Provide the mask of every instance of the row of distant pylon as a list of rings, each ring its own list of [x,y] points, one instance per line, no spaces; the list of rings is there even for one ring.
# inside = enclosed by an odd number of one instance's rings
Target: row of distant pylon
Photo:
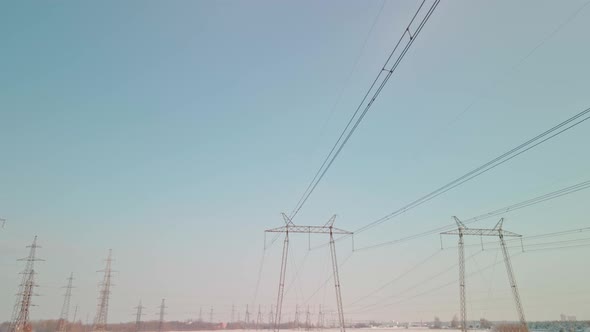
[[[236,306],[232,304],[231,319],[226,325],[227,326],[260,329],[270,329],[274,328],[274,321],[275,317],[274,306],[272,305],[266,321],[264,319],[265,314],[262,310],[262,306],[259,305],[255,320],[251,319],[249,305],[245,306],[244,320],[241,319],[240,312],[236,312]],[[325,313],[319,304],[319,310],[317,314],[317,322],[312,322],[312,313],[308,304],[306,312],[299,312],[299,306],[296,305],[294,320],[290,322],[282,323],[293,328],[302,328],[306,330],[317,329],[322,329],[325,325]],[[214,310],[211,306],[209,313],[209,318],[208,322],[204,322],[202,307],[199,311],[199,317],[197,321],[202,323],[214,325],[219,325],[224,323],[214,321]],[[143,309],[147,308],[140,302],[136,308],[136,331],[140,331],[142,326]],[[162,332],[163,330],[165,311],[165,299],[163,299],[160,305],[158,331]],[[300,318],[304,313],[306,321],[302,322]]]

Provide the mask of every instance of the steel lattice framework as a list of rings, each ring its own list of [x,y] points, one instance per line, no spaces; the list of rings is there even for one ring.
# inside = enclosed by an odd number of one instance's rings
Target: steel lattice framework
[[[522,239],[522,235],[508,231],[502,229],[504,218],[501,218],[494,228],[490,229],[476,228],[467,228],[457,217],[452,216],[457,225],[457,230],[454,230],[441,233],[441,235],[459,235],[458,245],[459,267],[460,300],[461,320],[461,331],[467,332],[467,323],[465,286],[465,271],[464,236],[498,236],[500,241],[501,248],[503,255],[508,277],[521,327],[524,331],[528,332],[528,329],[513,270],[509,253],[505,243],[504,237],[517,237]]]
[[[274,331],[278,332],[280,328],[281,316],[285,282],[289,242],[289,233],[318,234],[329,234],[330,238],[329,242],[332,261],[333,275],[335,286],[337,307],[338,309],[338,319],[341,332],[345,332],[345,325],[342,301],[341,290],[335,244],[334,238],[334,234],[353,235],[353,232],[333,227],[337,215],[332,216],[328,222],[322,226],[307,226],[295,225],[287,215],[283,213],[282,215],[285,225],[281,227],[266,230],[265,232],[274,233],[285,233],[285,238],[283,244],[282,258],[277,298],[276,313],[274,323]]]
[[[145,307],[142,305],[142,301],[140,299],[138,306],[134,308],[137,309],[136,314],[136,320],[135,331],[138,332],[140,331],[141,325],[141,318],[143,314],[142,311]]]
[[[159,308],[160,309],[159,316],[158,332],[162,332],[163,330],[164,319],[166,306],[165,305],[165,299],[161,299],[161,304]]]
[[[35,277],[34,262],[43,260],[36,258],[36,250],[41,247],[37,245],[37,236],[35,236],[31,245],[26,247],[30,249],[29,255],[25,258],[18,260],[26,262],[22,275],[22,279],[17,296],[17,300],[14,307],[11,322],[8,331],[11,332],[30,332],[32,329],[29,320],[30,307],[33,306],[31,301],[33,296],[36,296],[33,289],[37,286],[35,282]]]
[[[105,269],[97,272],[104,272],[104,275],[99,294],[97,310],[93,326],[93,331],[98,332],[103,332],[107,331],[108,306],[109,302],[110,295],[110,291],[112,276],[112,271],[111,267],[112,259],[112,251],[110,248],[109,251],[108,257],[106,260],[106,264]]]
[[[69,278],[67,278],[68,282],[64,288],[66,288],[66,291],[64,295],[64,301],[62,307],[58,324],[57,332],[66,332],[69,316],[70,303],[71,297],[73,279],[73,273],[71,273]]]

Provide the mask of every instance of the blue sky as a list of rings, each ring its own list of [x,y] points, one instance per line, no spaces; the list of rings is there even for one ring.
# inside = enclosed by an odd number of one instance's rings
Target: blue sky
[[[0,234],[0,321],[9,319],[22,265],[15,260],[26,255],[25,246],[38,234],[43,259],[38,267],[40,288],[32,318],[56,318],[66,277],[73,271],[76,277],[73,303],[79,303],[82,318],[94,316],[101,261],[112,247],[117,271],[110,312],[111,321],[128,321],[139,298],[155,312],[160,298],[167,298],[170,319],[183,319],[213,305],[220,320],[228,318],[230,305],[270,305],[274,298],[279,266],[279,244],[272,246],[265,255],[259,295],[253,296],[263,247],[263,229],[281,225],[280,213],[292,209],[416,8],[413,1],[323,2],[102,1],[94,2],[2,2],[0,10],[0,155],[0,215],[9,221]],[[339,227],[353,230],[392,211],[588,107],[590,6],[583,1],[499,1],[495,2],[443,1],[365,120],[298,217],[300,224],[321,224],[336,212]],[[410,213],[356,237],[357,246],[379,243],[449,223],[451,215],[472,216],[588,179],[590,130],[587,123]],[[587,248],[527,254],[514,259],[526,309],[530,319],[557,319],[560,312],[583,317],[589,289],[583,278],[590,270],[579,261],[589,253]],[[435,235],[402,245],[354,254],[342,269],[345,305],[436,251],[440,242]],[[582,192],[508,215],[505,228],[527,235],[588,226],[588,193]],[[306,253],[307,239],[295,240],[289,277],[296,281],[286,297],[288,310],[309,297],[328,275],[326,251]],[[446,287],[442,292],[350,318],[355,319],[449,319],[457,310],[456,287]],[[473,315],[486,315],[492,319],[515,319],[501,265],[493,272],[473,281]],[[447,252],[418,274],[385,290],[383,297],[410,286],[412,282],[455,263],[454,251]],[[308,301],[334,308],[330,286]],[[483,266],[495,260],[493,252],[477,263]],[[342,240],[342,258],[350,254],[349,244]],[[452,280],[453,270],[439,282]]]

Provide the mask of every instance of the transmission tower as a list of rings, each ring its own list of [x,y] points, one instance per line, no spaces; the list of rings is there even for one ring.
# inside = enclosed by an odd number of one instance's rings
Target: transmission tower
[[[258,310],[256,322],[256,326],[255,327],[257,331],[260,327],[262,322],[262,316],[261,307],[259,304]]]
[[[73,286],[72,287],[73,277],[73,271],[68,279],[67,286],[63,287],[67,289],[64,295],[64,301],[62,307],[58,324],[58,328],[57,331],[62,332],[66,332],[69,315],[70,302],[71,298],[71,294]]]
[[[457,225],[457,230],[450,231],[441,233],[441,235],[459,235],[458,245],[459,263],[460,299],[461,321],[461,331],[466,332],[467,330],[466,297],[465,294],[465,275],[464,236],[479,236],[483,239],[483,236],[498,236],[499,238],[507,273],[522,331],[528,332],[528,329],[518,290],[516,283],[510,258],[505,242],[504,237],[516,237],[521,238],[521,246],[522,244],[522,235],[507,231],[502,229],[504,218],[500,219],[493,229],[467,228],[457,217],[452,216]],[[482,250],[483,248],[483,240],[482,242]]]
[[[299,318],[300,314],[299,313],[299,307],[296,303],[295,315],[294,318],[294,322],[295,328],[297,328],[298,329],[300,325]]]
[[[203,322],[202,315],[202,307],[200,307],[199,314],[199,322],[203,323],[201,322]]]
[[[75,305],[74,315],[72,321],[73,324],[74,322],[75,324],[77,315],[78,309],[78,304]]]
[[[142,302],[140,298],[138,306],[134,308],[137,310],[136,315],[136,320],[135,331],[138,332],[140,331],[141,325],[141,318],[143,314],[142,311],[142,310],[146,307],[142,306]]]
[[[165,299],[162,299],[161,304],[159,308],[160,309],[159,316],[158,332],[163,332],[164,317],[165,313],[165,309],[167,308],[165,305]]]
[[[36,250],[41,247],[37,245],[37,236],[35,236],[31,245],[26,248],[30,248],[29,255],[25,258],[18,260],[21,261],[25,261],[25,267],[22,273],[22,278],[17,295],[17,300],[14,306],[9,332],[29,332],[33,330],[29,322],[29,311],[30,311],[32,296],[37,296],[34,292],[34,288],[37,287],[34,277],[35,277],[34,264],[35,261],[43,261],[40,259],[36,258]]]
[[[317,327],[318,329],[322,329],[323,327],[324,322],[323,321],[323,314],[321,305],[320,303],[319,308],[318,316]]]
[[[97,310],[93,325],[93,331],[98,332],[107,332],[107,325],[108,307],[110,295],[110,291],[112,275],[111,265],[112,261],[112,251],[113,250],[109,249],[109,253],[106,260],[106,264],[105,269],[97,272],[104,272],[103,280],[100,285],[101,287],[99,293],[98,301]]]
[[[286,273],[287,261],[289,242],[289,233],[320,234],[329,234],[330,240],[329,244],[331,253],[334,284],[335,282],[336,299],[338,311],[338,319],[341,332],[345,332],[345,324],[342,301],[341,290],[335,244],[334,238],[334,234],[353,235],[352,232],[347,231],[333,227],[337,215],[332,216],[328,222],[322,226],[297,226],[290,220],[288,216],[283,213],[282,216],[285,222],[285,226],[267,230],[264,232],[285,233],[278,290],[274,331],[278,332],[280,327],[282,306]]]
[[[209,321],[212,325],[213,323],[213,311],[214,313],[213,308],[212,306],[210,310]]]
[[[233,323],[235,322],[234,317],[235,319],[235,304],[232,304],[231,314],[231,318],[230,322]]]
[[[274,311],[272,303],[270,306],[270,310],[268,319],[269,323],[269,328],[272,328],[274,325],[273,318],[274,320]]]
[[[309,330],[311,325],[310,316],[310,309],[308,304],[306,315],[306,319],[305,328],[308,332]]]
[[[245,318],[246,328],[250,323],[250,317],[249,308],[247,304],[246,307]]]

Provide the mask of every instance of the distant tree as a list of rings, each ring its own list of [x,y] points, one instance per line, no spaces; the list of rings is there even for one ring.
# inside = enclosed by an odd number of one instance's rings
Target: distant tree
[[[527,331],[529,330],[520,324],[510,323],[507,323],[503,324],[498,324],[494,326],[494,331],[497,332],[529,332]]]
[[[491,329],[492,327],[492,323],[486,319],[485,318],[481,318],[480,321],[480,328],[485,329]]]
[[[441,329],[442,328],[442,324],[440,318],[436,316],[434,318],[433,328],[437,329]]]
[[[459,328],[459,324],[458,319],[456,314],[455,314],[452,319],[450,325],[451,328],[455,328],[455,329]]]

